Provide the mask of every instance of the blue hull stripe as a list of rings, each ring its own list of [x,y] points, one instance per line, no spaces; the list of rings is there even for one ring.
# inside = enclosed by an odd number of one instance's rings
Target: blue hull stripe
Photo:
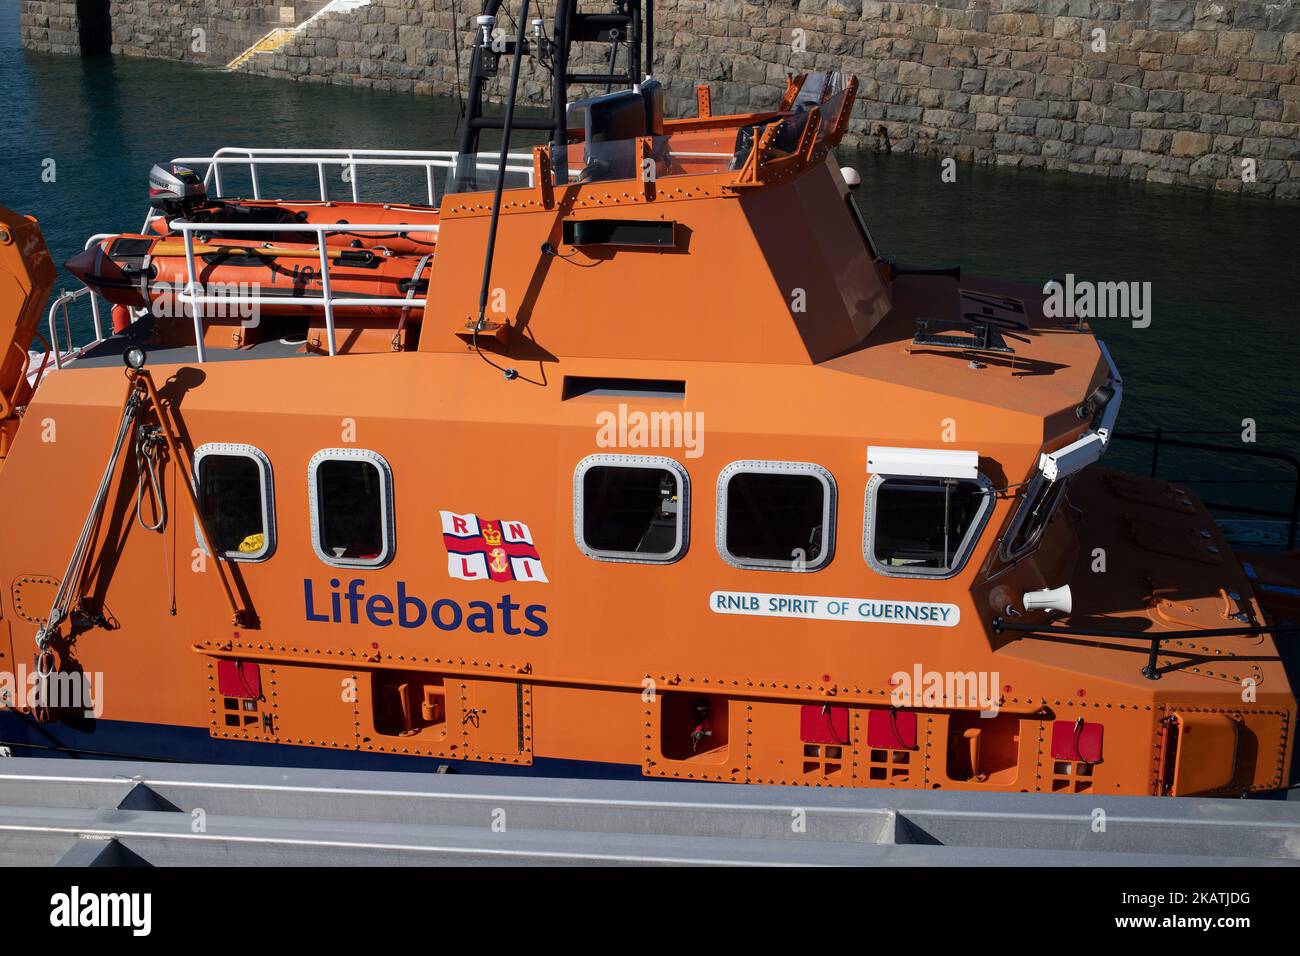
[[[281,767],[434,773],[441,764],[459,773],[599,779],[643,779],[640,766],[553,758],[535,758],[531,766],[403,755],[214,738],[203,728],[104,720],[90,721],[84,729],[61,723],[40,725],[12,711],[0,711],[0,743],[11,748],[14,756],[56,757],[60,756],[126,760],[132,759]]]

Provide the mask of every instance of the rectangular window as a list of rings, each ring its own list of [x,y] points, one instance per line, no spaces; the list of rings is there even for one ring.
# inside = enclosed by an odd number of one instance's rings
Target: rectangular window
[[[665,563],[677,560],[686,551],[688,478],[681,465],[671,459],[639,456],[596,455],[583,460],[575,472],[575,535],[578,546],[588,556],[602,560]]]
[[[957,573],[966,561],[991,508],[992,496],[985,483],[951,478],[898,477],[875,475],[868,484],[866,508],[867,518],[864,551],[869,564],[880,573],[897,576],[926,576],[945,577]]]
[[[313,543],[319,557],[328,564],[345,567],[379,567],[390,561],[394,551],[392,509],[391,474],[386,461],[374,452],[351,449],[331,449],[317,453],[309,464]]]
[[[198,501],[212,546],[217,552],[232,560],[257,561],[266,559],[273,550],[274,538],[271,471],[268,458],[257,449],[247,445],[215,443],[200,446],[195,452],[194,465]],[[202,540],[196,521],[196,536],[202,545]]]
[[[718,547],[723,558],[736,567],[756,569],[806,571],[818,569],[828,561],[833,550],[834,481],[829,472],[819,466],[806,463],[749,461],[730,464],[719,478]]]

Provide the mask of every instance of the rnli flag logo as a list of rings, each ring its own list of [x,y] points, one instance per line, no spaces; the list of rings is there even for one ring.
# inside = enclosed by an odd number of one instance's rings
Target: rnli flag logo
[[[453,578],[475,581],[479,580],[535,582],[548,582],[529,527],[521,522],[502,519],[488,520],[475,515],[441,511],[443,537],[448,556],[448,574]]]

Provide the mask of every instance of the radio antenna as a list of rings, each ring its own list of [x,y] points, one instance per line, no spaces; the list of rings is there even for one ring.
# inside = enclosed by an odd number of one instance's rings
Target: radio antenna
[[[484,327],[494,256],[495,245],[515,109],[518,81],[527,25],[529,0],[522,0],[520,14],[517,20],[517,34],[513,55],[509,89],[503,126],[497,174],[489,227],[477,318],[473,331],[473,348],[481,354],[478,344],[478,333]],[[507,372],[508,379],[514,377]]]

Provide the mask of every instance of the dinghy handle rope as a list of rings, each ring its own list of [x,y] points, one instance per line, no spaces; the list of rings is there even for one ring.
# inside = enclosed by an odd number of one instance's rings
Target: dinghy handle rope
[[[162,533],[166,529],[167,517],[167,507],[158,476],[158,469],[161,449],[165,442],[156,426],[139,425],[137,429],[135,456],[137,473],[136,516],[139,523],[145,530]],[[155,520],[152,524],[144,520],[142,510],[146,478],[155,504]]]

